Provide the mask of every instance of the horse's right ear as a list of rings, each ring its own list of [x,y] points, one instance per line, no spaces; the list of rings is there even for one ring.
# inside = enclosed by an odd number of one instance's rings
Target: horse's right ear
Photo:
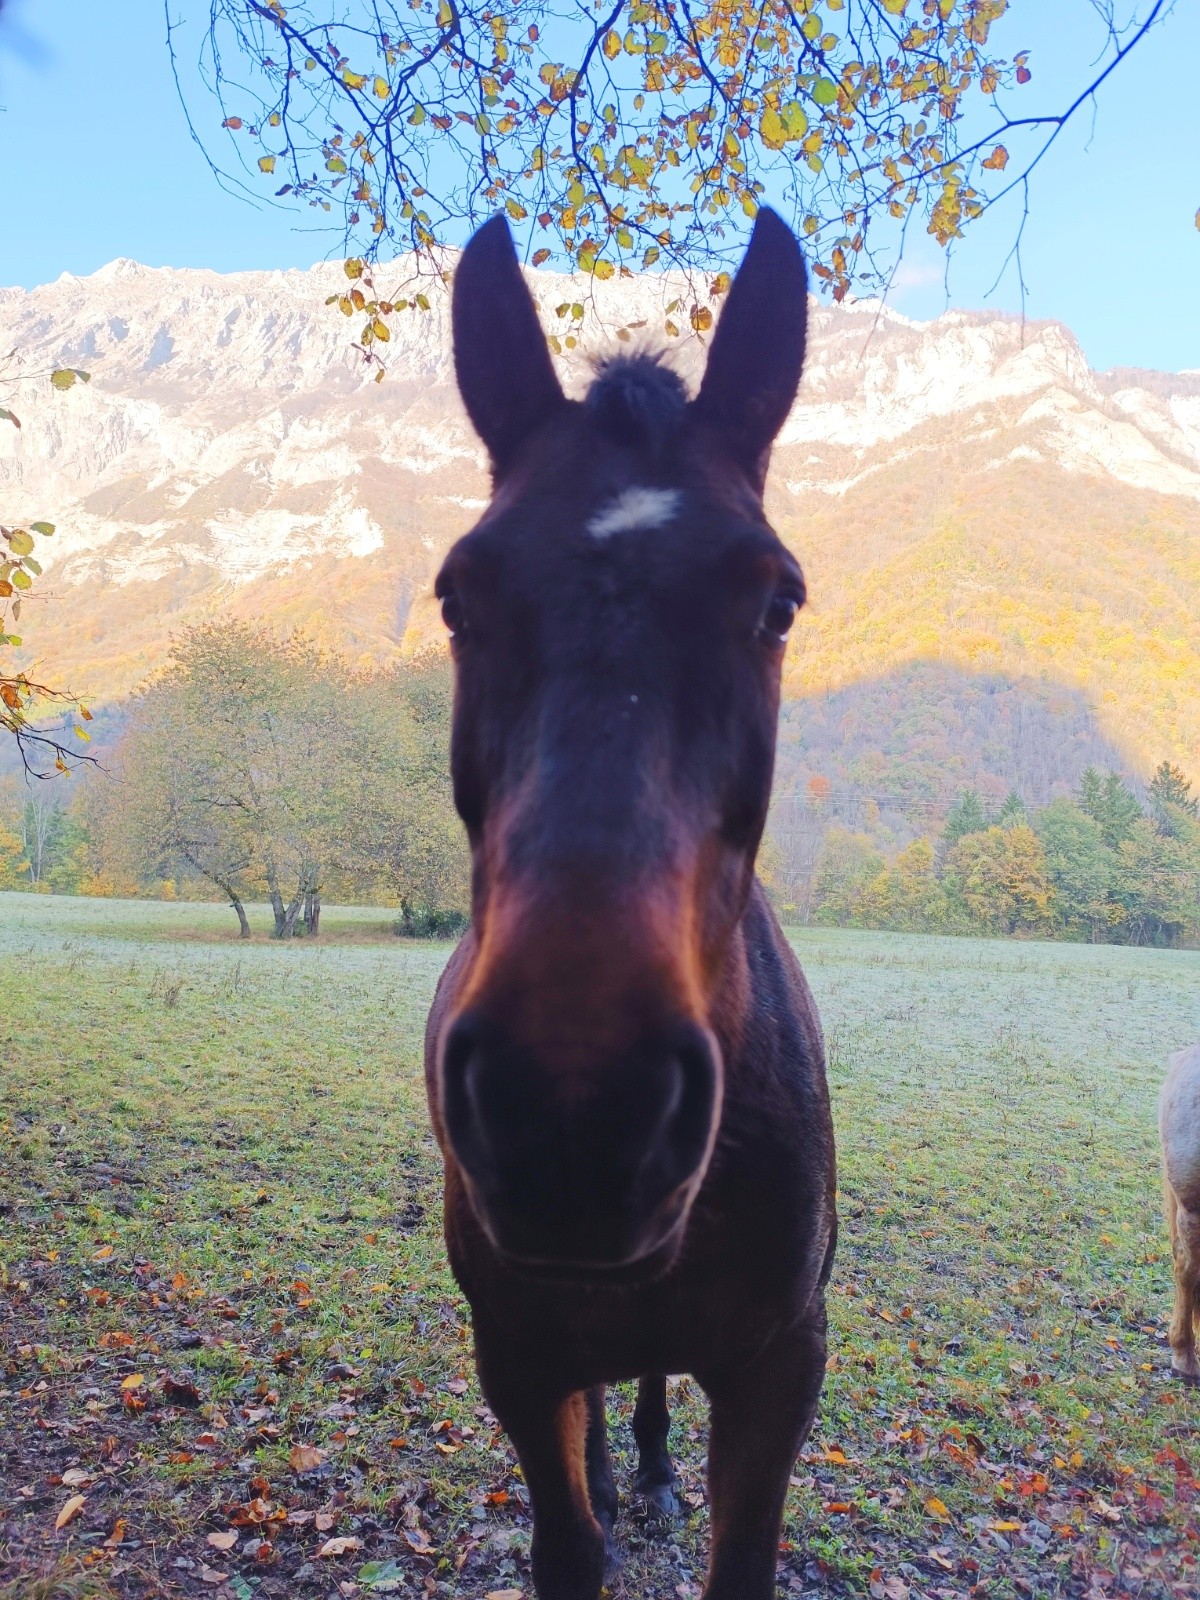
[[[497,477],[507,470],[525,439],[564,401],[531,296],[522,275],[506,219],[498,215],[482,226],[466,246],[454,277],[452,304],[453,343],[457,384],[470,419],[488,451]]]

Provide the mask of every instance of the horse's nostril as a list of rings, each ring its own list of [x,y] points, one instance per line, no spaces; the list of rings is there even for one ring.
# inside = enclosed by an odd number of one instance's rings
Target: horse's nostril
[[[470,1184],[477,1217],[497,1245],[516,1259],[618,1262],[634,1259],[661,1239],[665,1217],[672,1227],[684,1211],[710,1149],[720,1096],[721,1070],[715,1043],[704,1029],[685,1023],[668,1027],[575,1070],[522,1046],[487,1015],[473,1010],[459,1016],[443,1036],[441,1107],[447,1141]]]
[[[485,1152],[486,1137],[483,1119],[480,1114],[478,1078],[481,1054],[481,1029],[473,1017],[463,1016],[455,1022],[445,1037],[442,1068],[443,1088],[443,1114],[448,1135],[457,1154],[468,1168],[478,1164]]]
[[[690,1177],[705,1158],[711,1140],[719,1085],[719,1070],[715,1051],[707,1036],[697,1029],[675,1048],[673,1083],[665,1106],[659,1143],[659,1157],[666,1156],[678,1182]]]

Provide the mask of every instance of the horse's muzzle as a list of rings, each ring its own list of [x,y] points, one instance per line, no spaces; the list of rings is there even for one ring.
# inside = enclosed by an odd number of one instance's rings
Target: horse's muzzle
[[[710,1155],[720,1112],[722,1076],[718,1046],[709,1031],[688,1021],[671,1022],[616,1050],[594,1052],[581,1040],[568,1040],[558,1049],[525,1046],[477,1010],[459,1015],[446,1034],[442,1057],[442,1110],[451,1148],[468,1181],[473,1208],[494,1247],[513,1262],[545,1275],[573,1274],[616,1281],[665,1252],[681,1232]]]

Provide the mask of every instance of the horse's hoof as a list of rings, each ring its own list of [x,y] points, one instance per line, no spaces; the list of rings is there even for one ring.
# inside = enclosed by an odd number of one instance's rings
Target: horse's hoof
[[[605,1559],[603,1575],[603,1583],[605,1587],[610,1586],[621,1572],[624,1562],[624,1558],[611,1537],[606,1537],[605,1546]]]
[[[672,1484],[654,1484],[638,1485],[638,1491],[646,1503],[648,1509],[653,1515],[665,1519],[675,1519],[679,1514],[681,1508]]]
[[[1173,1359],[1171,1369],[1172,1376],[1179,1381],[1192,1386],[1200,1385],[1200,1365],[1194,1360],[1190,1363],[1178,1363]]]
[[[623,1565],[623,1557],[616,1543],[614,1531],[614,1518],[608,1514],[598,1513],[597,1518],[604,1538],[604,1555],[603,1584],[606,1588],[619,1573]]]

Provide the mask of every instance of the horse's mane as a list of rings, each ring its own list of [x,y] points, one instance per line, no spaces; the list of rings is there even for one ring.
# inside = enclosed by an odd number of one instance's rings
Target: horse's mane
[[[677,432],[681,424],[688,398],[682,378],[665,363],[660,353],[644,352],[631,355],[620,355],[602,360],[584,402],[599,429],[616,443],[648,449],[656,455]]]

